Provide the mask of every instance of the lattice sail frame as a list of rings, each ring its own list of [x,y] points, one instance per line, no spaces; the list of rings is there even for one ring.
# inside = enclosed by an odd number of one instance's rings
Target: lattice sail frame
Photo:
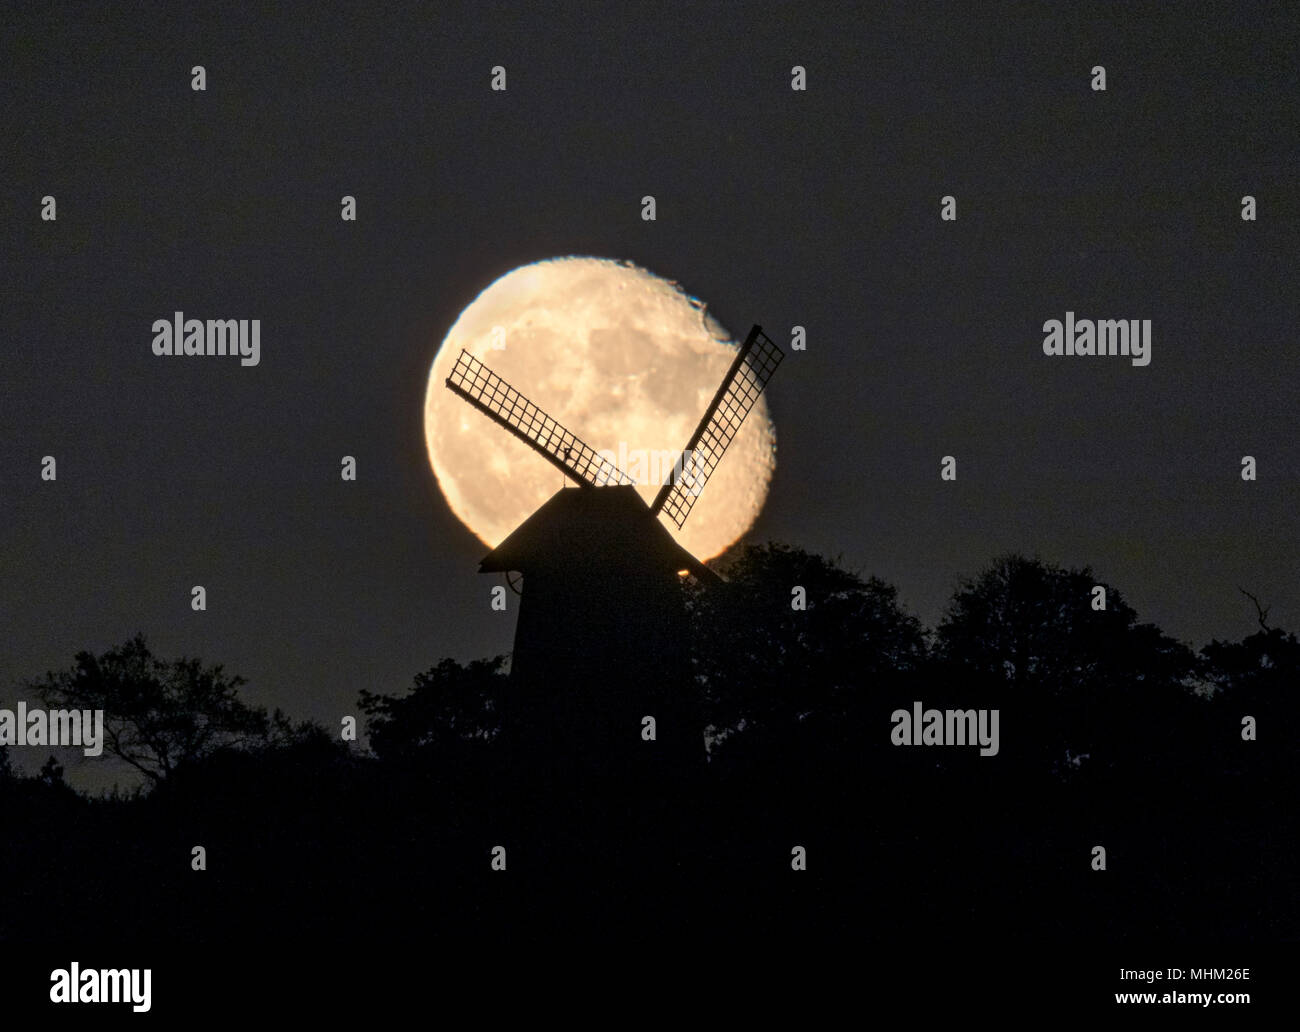
[[[544,412],[463,348],[446,382],[447,387],[542,455],[582,487],[604,486],[611,484],[631,484],[632,480],[614,464],[603,458],[592,448]]]
[[[672,471],[651,506],[652,513],[664,512],[680,530],[708,479],[719,463],[742,423],[785,356],[778,346],[763,333],[760,326],[754,325],[684,451],[687,458]]]

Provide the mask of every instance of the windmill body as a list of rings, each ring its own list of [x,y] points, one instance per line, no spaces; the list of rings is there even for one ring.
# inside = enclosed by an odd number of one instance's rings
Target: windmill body
[[[659,516],[682,526],[702,488],[784,355],[755,325],[686,446],[693,461],[673,472],[649,507],[623,472],[463,350],[446,386],[563,471],[577,486],[560,490],[482,560],[480,571],[524,575],[511,669],[511,702],[505,731],[521,760],[545,778],[599,779],[610,784],[665,784],[704,764],[704,727],[693,701],[682,578],[689,574],[711,585],[720,579],[677,543]],[[647,718],[653,718],[653,737],[647,737]]]
[[[700,563],[677,544],[630,484],[589,488],[562,488],[480,563],[482,572],[520,572],[523,578],[511,665],[513,737],[526,752],[547,754],[563,765],[578,757],[583,765],[613,776],[639,753],[675,770],[704,761],[703,729],[691,706],[686,614],[679,571],[694,570],[709,576]],[[646,716],[654,719],[654,740],[642,745]]]

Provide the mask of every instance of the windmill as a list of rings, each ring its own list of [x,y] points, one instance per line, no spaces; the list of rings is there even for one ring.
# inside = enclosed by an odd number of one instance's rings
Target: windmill
[[[721,580],[675,541],[660,517],[682,528],[704,486],[785,355],[754,325],[683,451],[690,461],[677,463],[648,507],[626,474],[463,349],[446,381],[446,387],[558,467],[577,487],[563,487],[481,561],[480,571],[523,575],[511,670],[515,733],[524,752],[539,751],[550,765],[616,778],[650,754],[666,769],[684,769],[704,761],[702,726],[690,713],[688,641],[680,574],[689,573],[709,585]],[[644,749],[647,716],[655,718],[654,745]]]

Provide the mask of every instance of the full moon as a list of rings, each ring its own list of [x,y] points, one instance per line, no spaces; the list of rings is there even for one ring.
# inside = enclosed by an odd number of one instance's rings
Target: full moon
[[[537,262],[511,271],[488,286],[456,319],[434,358],[426,392],[424,422],[427,449],[433,472],[452,512],[491,549],[562,487],[573,484],[554,465],[444,386],[462,348],[594,449],[618,458],[648,504],[672,469],[658,456],[683,450],[737,353],[737,341],[707,312],[703,303],[685,293],[678,285],[625,261],[569,256]],[[681,545],[701,560],[720,554],[748,530],[764,504],[775,462],[775,434],[765,397],[761,395],[696,501],[683,529],[661,520]]]

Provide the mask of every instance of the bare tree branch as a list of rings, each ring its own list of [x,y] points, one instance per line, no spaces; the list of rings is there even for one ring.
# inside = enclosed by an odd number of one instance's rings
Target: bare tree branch
[[[1272,629],[1266,623],[1270,607],[1263,607],[1257,597],[1239,586],[1239,591],[1247,597],[1255,606],[1260,627],[1266,633]]]

